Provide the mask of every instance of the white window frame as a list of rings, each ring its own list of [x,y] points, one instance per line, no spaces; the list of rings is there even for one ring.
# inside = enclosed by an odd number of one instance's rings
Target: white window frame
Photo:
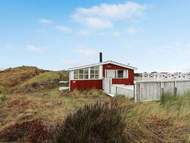
[[[120,79],[124,79],[128,78],[128,70],[126,69],[119,69],[115,70],[106,70],[105,75],[106,78],[113,78]],[[107,71],[114,71],[114,77],[107,77]],[[122,71],[121,70],[123,71],[123,77],[118,77],[118,71]]]
[[[89,70],[90,70],[90,74],[89,79],[99,79],[100,74],[99,71],[100,71],[99,66],[93,66],[95,67],[90,67]],[[92,74],[92,72],[93,72],[93,73]],[[92,77],[92,75],[93,75],[93,76]]]
[[[96,66],[92,67],[85,68],[79,69],[77,69],[72,72],[73,74],[73,79],[76,80],[95,80],[100,79],[100,67],[99,66]],[[86,75],[88,75],[88,78],[85,78]],[[91,74],[93,74],[93,76],[91,79]],[[80,70],[84,70],[82,72],[82,74]],[[93,72],[93,73],[90,72],[94,71]],[[91,69],[94,68],[93,70]],[[86,74],[85,72],[86,69]]]
[[[122,70],[116,70],[116,75],[115,73],[117,79],[118,78],[122,78],[120,79],[125,78],[125,73],[124,75],[125,70],[121,69]],[[121,77],[119,77],[119,71],[122,71],[123,72],[123,76]]]
[[[84,69],[80,69],[74,70],[73,74],[74,74],[73,78],[74,76],[74,80],[84,80],[89,79],[89,70],[88,68],[82,68]],[[85,79],[86,74],[88,77],[86,78]],[[87,73],[85,73],[85,71],[86,69]],[[77,74],[77,78],[76,76]],[[82,71],[82,72],[81,73],[81,71]]]

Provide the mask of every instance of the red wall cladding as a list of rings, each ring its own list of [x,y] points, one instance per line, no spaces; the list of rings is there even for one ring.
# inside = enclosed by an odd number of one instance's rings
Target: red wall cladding
[[[112,80],[112,84],[120,84],[133,85],[134,83],[134,70],[123,67],[116,65],[110,64],[107,64],[103,65],[103,75],[105,78],[105,70],[110,69],[115,69],[113,70],[120,69],[127,69],[128,71],[128,78],[124,79],[117,78],[113,79]]]
[[[77,90],[92,89],[102,89],[102,80],[71,80],[70,83],[70,90],[79,89]]]

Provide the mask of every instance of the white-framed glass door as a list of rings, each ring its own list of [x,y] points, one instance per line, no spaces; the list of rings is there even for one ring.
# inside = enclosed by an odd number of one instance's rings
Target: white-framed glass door
[[[116,73],[115,70],[106,70],[105,73],[105,78],[111,78],[111,79],[116,77]]]
[[[116,74],[115,70],[105,70],[105,77],[103,81],[103,88],[106,93],[111,94],[112,81],[113,80],[111,79],[116,77]]]

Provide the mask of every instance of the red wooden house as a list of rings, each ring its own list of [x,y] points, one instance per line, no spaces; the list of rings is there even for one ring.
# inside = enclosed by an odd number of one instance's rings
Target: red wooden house
[[[102,62],[102,53],[100,53],[100,62],[96,64],[81,66],[69,69],[69,84],[70,90],[79,89],[77,90],[92,89],[97,89],[110,90],[112,84],[113,85],[120,85],[118,84],[127,85],[134,85],[134,71],[136,68],[131,66],[116,62],[112,61],[106,61]]]

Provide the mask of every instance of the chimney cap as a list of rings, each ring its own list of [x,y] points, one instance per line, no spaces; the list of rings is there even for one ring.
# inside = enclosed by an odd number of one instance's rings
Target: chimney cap
[[[103,53],[101,52],[99,52],[99,62],[102,63],[103,61]]]

